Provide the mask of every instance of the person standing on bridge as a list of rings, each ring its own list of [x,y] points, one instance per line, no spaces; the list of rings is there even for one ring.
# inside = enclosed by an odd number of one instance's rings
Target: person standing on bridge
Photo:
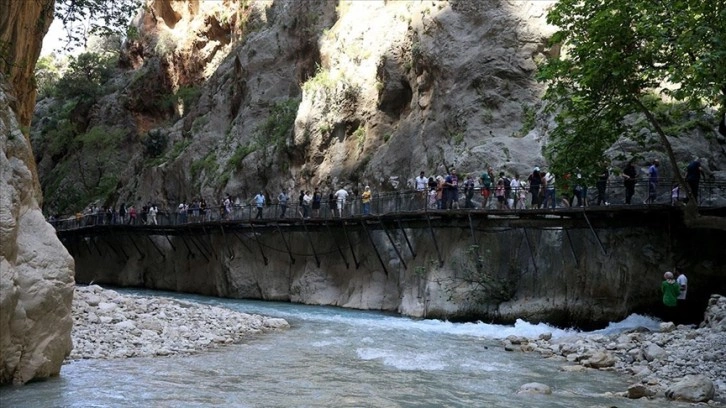
[[[659,174],[658,170],[659,164],[659,160],[655,159],[652,163],[648,170],[648,198],[646,202],[648,204],[652,204],[655,202],[657,194],[657,190],[659,179]]]
[[[624,180],[625,192],[625,204],[631,204],[631,201],[634,194],[636,181],[637,181],[637,171],[634,165],[634,159],[631,159],[626,166],[623,171],[622,176]]]
[[[687,166],[686,171],[685,180],[692,195],[698,206],[698,201],[699,183],[703,172],[700,161],[696,159]]]
[[[347,196],[348,198],[348,193],[345,189],[341,187],[335,194],[336,199],[337,203],[337,207],[340,219],[341,218],[342,218],[346,202]]]
[[[320,216],[320,211],[322,199],[322,195],[318,187],[315,187],[312,198],[312,208],[313,216],[317,218]]]
[[[372,196],[371,190],[369,186],[365,186],[364,192],[363,192],[361,197],[362,203],[362,211],[364,216],[370,215],[371,198]]]
[[[257,213],[255,218],[258,219],[262,219],[263,217],[262,212],[263,214],[263,209],[265,202],[265,197],[261,190],[254,198],[254,201],[256,205]]]
[[[287,206],[289,200],[289,196],[286,189],[283,189],[279,195],[278,198],[278,203],[280,207],[281,211],[280,218],[284,220],[286,214]]]
[[[151,225],[158,225],[157,220],[158,208],[155,204],[151,204],[148,210],[148,224]]]
[[[427,192],[428,178],[425,177],[425,172],[421,171],[418,177],[415,178],[415,187],[416,193],[415,197],[418,197],[422,204],[421,208],[424,209],[426,204]]]

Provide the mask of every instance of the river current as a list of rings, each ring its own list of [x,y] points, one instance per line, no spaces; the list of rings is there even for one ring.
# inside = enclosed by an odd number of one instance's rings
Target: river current
[[[573,332],[520,322],[513,326],[419,320],[373,312],[294,304],[223,299],[187,295],[120,290],[125,294],[132,293],[175,297],[252,313],[285,318],[291,325],[291,329],[251,337],[245,342],[194,355],[114,360],[80,360],[65,364],[59,377],[18,387],[0,387],[0,407],[20,407],[434,407],[660,407],[666,401],[633,401],[606,394],[626,390],[629,379],[615,373],[590,370],[584,373],[563,372],[560,368],[565,362],[542,358],[536,353],[506,353],[499,340],[511,334],[531,336],[550,331],[556,336],[570,336]],[[518,395],[520,385],[538,381],[553,387],[552,395]],[[648,319],[642,318],[639,324],[653,324]]]

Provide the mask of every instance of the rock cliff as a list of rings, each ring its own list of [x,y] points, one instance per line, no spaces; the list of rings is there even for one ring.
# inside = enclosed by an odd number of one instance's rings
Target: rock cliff
[[[58,374],[63,360],[71,352],[71,305],[74,283],[74,267],[73,260],[58,239],[53,228],[46,222],[40,208],[41,197],[34,160],[28,138],[20,129],[28,129],[35,101],[33,70],[41,47],[42,39],[50,24],[53,14],[54,0],[25,1],[0,0],[0,109],[0,384],[12,382],[17,384]]]

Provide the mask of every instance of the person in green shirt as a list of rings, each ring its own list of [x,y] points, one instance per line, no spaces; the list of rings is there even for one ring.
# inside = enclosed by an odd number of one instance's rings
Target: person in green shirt
[[[675,318],[677,314],[677,299],[680,293],[680,285],[675,280],[672,272],[669,271],[664,273],[664,280],[661,285],[662,295],[662,299],[664,306],[664,321],[673,321],[675,324]]]

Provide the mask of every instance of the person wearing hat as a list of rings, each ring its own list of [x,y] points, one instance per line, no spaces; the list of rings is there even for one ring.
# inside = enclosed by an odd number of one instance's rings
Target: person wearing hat
[[[664,273],[664,280],[661,285],[662,297],[664,308],[663,321],[674,321],[677,314],[677,299],[680,294],[680,285],[676,281],[672,272],[668,271]]]
[[[364,192],[363,192],[361,196],[362,208],[363,215],[369,215],[370,213],[370,208],[371,198],[372,194],[369,186],[365,186]]]

